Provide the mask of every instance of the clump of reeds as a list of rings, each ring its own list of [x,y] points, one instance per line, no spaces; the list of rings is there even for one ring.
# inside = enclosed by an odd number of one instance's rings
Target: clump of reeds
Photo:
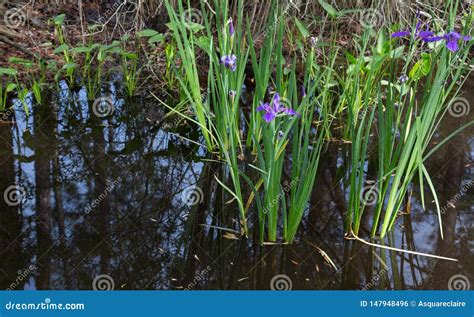
[[[347,120],[341,136],[351,142],[350,157],[350,168],[347,181],[350,187],[346,225],[347,232],[358,232],[362,215],[368,204],[365,196],[377,193],[374,204],[372,235],[380,234],[382,238],[393,225],[413,178],[418,175],[422,187],[426,180],[436,202],[437,195],[425,166],[429,141],[444,115],[450,100],[456,93],[453,89],[463,72],[470,44],[464,43],[458,51],[452,52],[440,42],[449,40],[446,36],[427,41],[428,52],[419,55],[420,44],[415,33],[405,46],[390,36],[394,30],[383,28],[376,30],[369,24],[361,36],[354,36],[354,52],[346,52],[347,64],[339,66],[336,36],[322,46],[313,38],[310,42],[308,30],[301,21],[297,21],[297,35],[287,36],[284,16],[286,8],[272,5],[264,31],[264,40],[260,48],[254,45],[251,31],[242,10],[243,2],[237,0],[234,20],[228,17],[228,1],[215,1],[210,11],[202,2],[202,21],[186,21],[186,14],[191,8],[178,1],[176,9],[167,3],[172,35],[177,45],[177,53],[183,64],[183,72],[176,75],[183,91],[194,111],[195,118],[186,117],[200,126],[209,151],[217,150],[231,180],[232,188],[223,180],[217,180],[229,193],[237,203],[245,233],[252,205],[258,214],[260,241],[293,241],[311,195],[325,141],[331,137],[331,124],[335,117],[339,121]],[[379,134],[377,178],[367,189],[364,169],[373,133]],[[246,116],[240,109],[239,102],[249,63],[256,82],[250,112]],[[197,60],[197,51],[205,53],[208,58],[208,78],[205,86],[201,85]],[[290,37],[302,52],[284,56],[283,49],[284,41]],[[333,18],[344,15],[327,3],[323,7]],[[239,157],[249,149],[255,163],[239,161]],[[424,81],[424,96],[419,100],[415,99],[416,91]],[[285,188],[285,168],[288,164],[291,171],[287,181],[291,186]],[[315,57],[315,48],[323,51],[323,63]],[[298,73],[297,63],[304,64],[304,73]],[[458,8],[451,6],[451,21]],[[245,198],[243,186],[252,188]],[[470,32],[466,26],[462,34]],[[204,90],[208,95],[202,99]],[[282,236],[277,235],[282,227]]]

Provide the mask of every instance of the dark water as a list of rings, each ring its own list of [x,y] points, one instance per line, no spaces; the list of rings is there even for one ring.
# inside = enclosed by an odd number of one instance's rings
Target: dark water
[[[11,122],[0,122],[0,192],[6,196],[0,202],[0,288],[5,289],[78,289],[106,288],[123,289],[270,289],[272,279],[276,288],[311,289],[447,289],[450,278],[458,274],[474,284],[473,203],[473,130],[465,130],[437,152],[427,163],[440,197],[440,206],[448,206],[443,216],[445,237],[441,241],[435,208],[427,189],[427,211],[422,210],[418,191],[420,186],[414,184],[408,213],[400,216],[386,244],[394,247],[457,258],[457,263],[373,248],[344,238],[343,223],[348,188],[336,181],[338,173],[349,163],[343,159],[348,148],[340,144],[331,145],[324,157],[312,197],[296,242],[291,245],[258,245],[254,235],[245,240],[239,235],[238,212],[234,205],[226,203],[222,190],[213,180],[215,175],[222,176],[219,163],[209,160],[199,142],[199,132],[175,117],[164,119],[164,111],[154,99],[126,101],[115,97],[115,88],[112,84],[103,94],[113,100],[113,113],[100,119],[93,112],[93,102],[88,102],[84,91],[74,93],[64,90],[57,96],[51,94],[43,106],[34,106],[31,117],[17,111]],[[448,116],[433,141],[438,141],[465,122],[473,119],[473,111],[462,117]],[[467,101],[474,105],[474,84],[471,79],[465,87]],[[189,186],[202,188],[196,203],[186,195]]]

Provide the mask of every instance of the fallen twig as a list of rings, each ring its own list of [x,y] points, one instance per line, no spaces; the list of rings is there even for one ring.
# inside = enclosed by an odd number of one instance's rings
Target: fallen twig
[[[395,248],[393,247],[385,246],[368,242],[358,237],[355,233],[351,231],[351,235],[350,237],[346,237],[346,239],[354,239],[367,245],[380,248],[391,250],[398,252],[401,252],[411,254],[439,259],[451,261],[456,261],[454,262],[460,261],[457,259],[429,254],[413,251]]]

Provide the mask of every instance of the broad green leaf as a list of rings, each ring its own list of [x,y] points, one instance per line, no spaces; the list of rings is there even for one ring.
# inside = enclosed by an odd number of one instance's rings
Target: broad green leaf
[[[106,45],[102,45],[102,47],[104,50],[108,50],[118,48],[122,49],[120,47],[121,42],[116,40],[111,43],[112,44]]]
[[[357,60],[353,55],[348,52],[345,53],[347,59],[350,65],[351,64],[357,64]]]
[[[137,54],[133,53],[126,52],[122,52],[121,54],[128,59],[132,60],[136,60],[138,58]]]
[[[310,34],[310,33],[304,24],[299,19],[295,17],[295,23],[301,34],[304,38],[307,38]]]
[[[159,34],[155,35],[149,38],[148,43],[151,45],[155,43],[160,42],[160,43],[163,42],[164,38],[164,35],[162,34]]]
[[[159,34],[156,30],[148,29],[146,29],[136,33],[138,37],[151,37],[156,35]]]
[[[66,51],[70,48],[69,47],[67,44],[63,44],[61,45],[55,49],[53,53],[55,54],[62,53],[65,51]]]
[[[6,91],[7,93],[12,91],[16,88],[16,84],[12,83],[9,83],[6,88]]]
[[[405,46],[400,46],[390,52],[390,57],[393,59],[398,59],[402,57],[404,52]]]
[[[325,1],[323,0],[318,0],[320,4],[327,13],[333,18],[336,18],[341,15],[340,14],[334,7]]]
[[[105,51],[102,47],[100,50],[99,48],[99,51],[97,55],[97,60],[100,62],[104,61],[106,56]]]
[[[429,54],[423,54],[421,59],[416,63],[415,64],[409,73],[409,77],[413,79],[414,80],[418,80],[423,77],[427,75],[430,71],[431,67],[431,60]]]
[[[54,60],[49,60],[47,63],[47,67],[45,67],[49,70],[53,70],[57,69],[57,62]]]
[[[110,49],[108,49],[108,51],[109,53],[114,54],[122,54],[123,50],[121,47],[114,47]]]
[[[186,22],[185,24],[186,26],[191,32],[196,33],[204,29],[204,26],[200,24],[192,22]]]
[[[210,53],[209,49],[210,45],[210,42],[208,37],[206,36],[201,36],[197,38],[195,44],[205,51],[206,52]],[[171,50],[171,53],[173,53],[175,48],[174,46],[168,46],[166,47],[167,53],[168,56],[168,50]]]
[[[71,52],[75,54],[80,53],[88,53],[92,51],[94,49],[91,47],[87,47],[81,46],[79,47],[75,47],[71,49]]]
[[[74,63],[68,63],[64,65],[63,65],[62,69],[67,70],[71,70],[76,68],[76,64]]]
[[[0,68],[0,75],[7,75],[16,76],[17,74],[17,70],[16,70],[12,68]]]
[[[60,14],[62,15],[55,16],[53,20],[56,25],[62,25],[64,21],[65,17],[65,14]]]
[[[27,67],[30,67],[34,65],[34,62],[22,58],[14,57],[10,57],[8,60],[10,63],[19,64],[23,65]]]
[[[384,45],[386,41],[385,35],[383,31],[380,31],[378,35],[377,42],[376,50],[378,54],[382,54],[384,50]]]
[[[165,26],[171,31],[175,31],[177,29],[176,25],[178,25],[174,22],[168,22],[170,23],[166,23]]]

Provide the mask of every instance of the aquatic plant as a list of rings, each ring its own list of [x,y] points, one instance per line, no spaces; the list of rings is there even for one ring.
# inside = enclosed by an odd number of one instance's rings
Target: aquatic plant
[[[362,112],[354,111],[349,113],[350,122],[351,156],[350,192],[349,207],[351,211],[346,218],[346,230],[357,233],[360,229],[362,214],[373,207],[372,236],[380,235],[382,239],[393,226],[404,203],[410,186],[415,177],[418,177],[423,208],[425,208],[424,188],[426,183],[433,197],[438,214],[442,236],[441,216],[438,197],[429,173],[425,166],[425,161],[439,146],[429,150],[430,140],[446,113],[451,100],[456,97],[459,90],[456,86],[465,70],[465,62],[468,57],[470,43],[455,55],[450,55],[454,48],[437,46],[435,50],[418,54],[418,49],[412,41],[408,47],[402,46],[393,48],[393,42],[384,40],[383,30],[379,30],[380,48],[371,58],[358,58],[353,71],[342,81],[351,81],[352,85],[349,103],[354,103]],[[378,143],[374,146],[378,150],[377,178],[368,182],[365,176],[366,151],[369,151],[369,141],[375,123],[377,124]],[[375,91],[364,82],[377,83]],[[409,75],[401,81],[396,76],[400,73]],[[416,96],[419,88],[423,83],[422,97]],[[400,72],[398,66],[401,59],[405,65]],[[426,42],[435,42],[431,37]],[[370,67],[366,64],[366,60],[370,61]],[[365,51],[366,44],[360,51]]]
[[[304,76],[312,98],[298,94],[296,63],[302,56],[295,56],[291,67],[284,72],[283,42],[284,24],[278,17],[285,8],[281,8],[275,2],[267,24],[268,31],[258,57],[250,33],[247,29],[247,38],[242,36],[243,15],[228,17],[228,1],[215,1],[212,6],[214,15],[202,10],[204,27],[200,24],[183,20],[184,12],[183,3],[179,0],[177,13],[168,3],[167,7],[171,21],[168,25],[177,44],[178,54],[182,61],[184,73],[176,75],[194,111],[195,118],[180,114],[201,127],[208,150],[217,149],[223,164],[224,174],[230,177],[232,188],[227,185],[226,179],[215,179],[237,203],[240,213],[243,232],[248,233],[247,218],[252,205],[258,212],[259,242],[283,240],[290,242],[294,239],[311,194],[325,137],[327,133],[331,116],[325,111],[329,109],[323,106],[325,121],[316,127],[313,120],[317,102],[327,102],[329,88],[318,91],[319,80],[330,80],[330,71],[319,73],[314,63],[315,55],[311,52]],[[249,56],[256,84],[250,113],[246,115],[239,109]],[[197,48],[203,50],[209,58],[208,84],[206,98],[202,98],[195,53]],[[288,155],[293,158],[290,179],[285,181],[283,170]],[[241,159],[250,148],[257,162],[256,166]],[[272,86],[277,91],[270,96],[271,100],[266,103],[267,92]],[[216,30],[217,44],[213,42],[213,30]],[[276,70],[275,78],[271,78],[271,68]],[[243,4],[240,0],[236,7],[241,9]],[[284,234],[278,236],[280,226]]]
[[[24,84],[20,83],[17,77],[18,71],[12,68],[0,68],[0,75],[4,76],[6,75],[7,80],[5,89],[1,84],[0,91],[0,95],[2,99],[0,106],[0,112],[6,109],[7,98],[9,93],[16,91],[16,95],[18,99],[22,104],[26,115],[29,115],[29,112],[27,98],[29,94],[28,90]]]
[[[231,55],[225,55],[221,57],[221,62],[224,66],[232,71],[235,71],[237,67],[236,62],[237,64],[237,57],[233,54]]]
[[[111,51],[120,56],[120,66],[124,82],[125,90],[128,97],[134,96],[138,87],[137,87],[143,67],[139,65],[140,60],[139,56],[140,48],[139,44],[135,45],[135,50],[129,51],[126,46],[131,39],[130,35],[123,35],[120,41],[115,41],[112,45],[116,47]],[[141,31],[136,34],[138,38],[148,38],[148,42],[151,43],[162,40],[162,35],[155,30],[148,29]]]
[[[58,40],[60,45],[53,50],[54,54],[62,54],[64,58],[64,64],[60,70],[64,71],[69,84],[72,86],[75,86],[75,79],[74,75],[77,65],[73,57],[70,53],[70,48],[67,42],[63,32],[63,25],[65,17],[64,13],[53,18],[52,22],[55,28],[55,34]]]
[[[440,36],[436,36],[434,32],[430,31],[428,25],[424,31],[420,31],[420,26],[421,22],[418,21],[415,28],[414,32],[406,31],[399,31],[392,33],[391,38],[397,38],[409,36],[413,33],[415,38],[418,38],[427,43],[440,41],[443,40],[446,42],[446,47],[452,52],[458,51],[459,47],[459,42],[463,41],[466,42],[472,38],[469,36],[463,36],[457,32],[453,31],[449,32],[444,35]]]
[[[391,37],[394,38],[413,36],[417,39],[419,39],[425,42],[433,42],[434,32],[430,31],[429,27],[427,24],[424,30],[421,30],[421,26],[422,22],[420,19],[420,12],[418,12],[417,15],[417,19],[415,29],[412,31],[407,31],[405,30],[399,31],[392,33]]]
[[[35,62],[30,60],[14,57],[9,58],[9,63],[16,65],[20,65],[29,71],[29,76],[27,76],[26,83],[17,83],[18,86],[23,86],[23,84],[28,86],[20,90],[27,90],[31,90],[32,93],[37,104],[41,104],[43,99],[43,91],[46,85],[46,79],[47,65],[45,61],[39,60]],[[24,95],[24,93],[20,93],[19,95]]]
[[[96,43],[89,43],[89,46],[79,46],[71,48],[70,51],[71,55],[79,57],[80,55],[84,55],[82,60],[81,69],[81,83],[86,89],[88,97],[92,101],[100,90],[103,75],[102,71],[103,65],[105,58],[104,50],[100,44]],[[96,65],[93,64],[96,59],[97,61]]]
[[[446,113],[450,101],[458,94],[472,42],[470,36],[471,18],[464,18],[462,30],[454,24],[456,8],[450,0],[451,10],[438,24],[416,17],[411,28],[365,26],[362,33],[353,35],[351,48],[343,51],[335,32],[328,38],[311,36],[304,20],[283,18],[291,8],[276,1],[271,3],[258,42],[244,13],[244,0],[233,2],[235,16],[230,16],[230,1],[200,1],[201,10],[198,16],[190,16],[191,2],[180,0],[176,7],[166,2],[169,19],[165,50],[166,60],[165,80],[183,100],[174,107],[159,99],[171,112],[199,127],[203,140],[190,140],[206,149],[211,159],[221,164],[215,179],[225,196],[226,204],[235,208],[240,216],[240,227],[242,235],[249,235],[251,229],[257,228],[260,242],[294,241],[312,195],[321,157],[329,143],[335,140],[342,143],[343,159],[350,163],[338,170],[337,185],[347,192],[347,213],[343,215],[346,233],[359,234],[364,216],[369,213],[371,235],[384,238],[393,226],[406,200],[408,190],[416,180],[420,186],[423,207],[425,207],[425,186],[431,191],[441,220],[438,197],[425,164],[426,159],[440,146],[430,147],[432,137]],[[91,36],[80,46],[70,47],[63,33],[64,14],[53,19],[58,46],[53,52],[61,56],[63,66],[56,79],[64,75],[70,86],[76,84],[76,75],[85,87],[89,99],[94,99],[110,72],[105,66],[108,59],[115,56],[122,74],[125,93],[130,97],[135,96],[145,78],[144,71],[150,64],[147,48],[163,42],[166,36],[151,29],[144,29],[133,35],[126,35],[110,44],[95,43]],[[7,94],[15,90],[27,113],[27,99],[31,91],[37,103],[41,103],[45,77],[45,64],[15,58],[9,62],[29,68],[39,67],[40,72],[23,83],[18,82],[15,69],[0,69],[1,75],[7,75],[6,85],[0,88],[1,101],[0,110],[5,110]],[[340,12],[324,1],[319,2],[330,18],[335,19],[352,11]],[[370,152],[378,154],[369,162]],[[247,90],[247,81],[252,84]]]
[[[0,68],[0,75],[6,79],[5,83],[0,83],[0,111],[2,111],[6,110],[8,94],[15,90],[16,89],[16,78],[17,72],[15,69],[11,68]]]
[[[179,72],[178,68],[176,65],[176,44],[171,40],[170,42],[166,44],[165,50],[166,66],[165,73],[165,77],[168,87],[174,87],[177,83],[176,77],[175,76],[175,72]]]
[[[215,146],[215,140],[212,136],[211,127],[208,119],[210,115],[209,110],[209,106],[202,100],[204,100],[198,74],[199,74],[195,51],[196,49],[195,38],[193,32],[198,29],[202,30],[203,26],[196,23],[191,24],[183,18],[185,12],[182,1],[178,2],[177,10],[176,12],[167,0],[165,3],[170,20],[167,26],[170,30],[170,34],[177,46],[177,54],[182,63],[182,70],[186,80],[184,82],[180,75],[178,79],[180,86],[191,105],[196,118],[197,124],[201,127],[203,136],[205,140],[207,150],[211,151]],[[207,44],[206,50],[210,50],[213,48]],[[210,67],[212,67],[212,61]]]
[[[264,111],[263,119],[268,123],[274,120],[277,116],[288,115],[299,115],[297,112],[290,108],[286,108],[279,103],[281,102],[280,97],[278,93],[275,93],[275,94],[271,102],[272,103],[268,103],[260,102],[260,106],[255,109],[258,111]]]
[[[457,52],[459,49],[459,42],[463,41],[464,42],[470,41],[471,40],[471,36],[464,36],[454,31],[452,31],[442,36],[434,37],[430,41],[445,40],[446,44],[446,48],[452,52]]]

